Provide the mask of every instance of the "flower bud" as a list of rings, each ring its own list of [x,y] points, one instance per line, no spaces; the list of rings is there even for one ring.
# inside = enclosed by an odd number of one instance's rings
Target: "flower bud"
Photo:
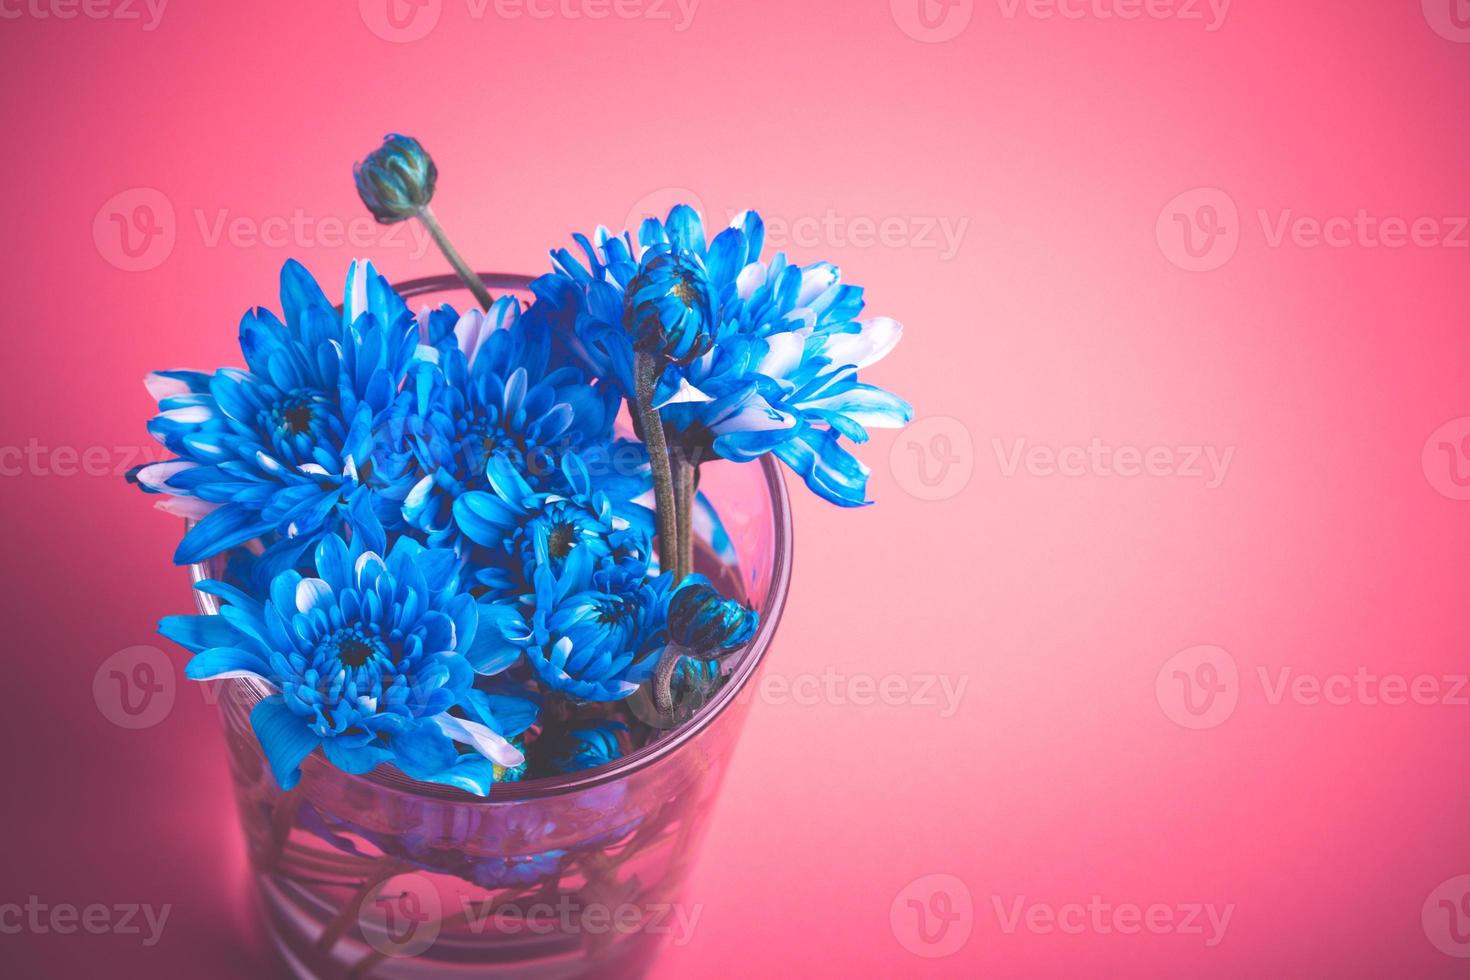
[[[379,149],[354,166],[354,179],[361,199],[380,224],[391,224],[413,217],[429,204],[435,189],[437,169],[432,159],[416,139],[391,133]]]
[[[536,742],[538,759],[544,767],[555,773],[570,774],[603,765],[620,757],[623,753],[620,736],[627,731],[627,727],[617,721],[603,724],[548,733]]]
[[[671,598],[668,610],[669,639],[696,655],[709,657],[736,648],[749,641],[756,630],[758,615],[752,610],[733,600],[727,599],[709,585],[696,582],[682,586]]]
[[[642,352],[663,354],[673,361],[688,364],[712,349],[714,327],[708,276],[697,256],[664,245],[655,247],[645,254],[637,274],[628,286],[625,295],[625,327],[633,336],[635,349]]]

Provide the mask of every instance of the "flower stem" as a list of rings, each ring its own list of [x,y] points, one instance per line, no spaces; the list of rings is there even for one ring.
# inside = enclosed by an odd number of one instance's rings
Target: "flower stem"
[[[659,558],[662,569],[678,572],[681,540],[669,451],[660,414],[652,404],[659,371],[659,361],[655,355],[639,351],[635,358],[635,403],[632,407],[649,455],[655,495]],[[666,714],[672,710],[672,678],[679,654],[667,646],[658,662],[653,680],[653,699],[657,710]]]
[[[699,478],[699,464],[676,448],[671,453],[676,512],[676,520],[679,537],[675,566],[675,583],[682,583],[694,570],[694,538],[693,513]]]
[[[654,671],[652,692],[655,709],[663,716],[671,716],[674,709],[672,690],[673,678],[679,661],[686,652],[684,648],[669,642],[661,652]]]
[[[673,570],[676,564],[679,538],[670,459],[660,414],[652,405],[659,365],[654,355],[639,352],[636,356],[635,366],[636,384],[635,404],[631,407],[639,419],[641,432],[649,455],[655,494],[659,563],[666,570]]]
[[[484,310],[488,310],[493,302],[493,298],[479,277],[473,272],[460,254],[451,243],[429,206],[425,205],[418,213],[419,218],[430,233],[439,248],[464,283],[472,292]]]

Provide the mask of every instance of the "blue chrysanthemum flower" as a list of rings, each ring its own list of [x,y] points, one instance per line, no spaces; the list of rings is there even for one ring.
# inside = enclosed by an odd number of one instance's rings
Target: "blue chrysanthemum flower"
[[[497,659],[513,658],[521,652],[543,686],[583,702],[615,702],[630,695],[650,676],[665,634],[665,617],[672,574],[650,578],[645,567],[629,561],[597,567],[593,548],[573,547],[558,574],[544,564],[534,570],[534,593],[521,600],[482,605],[482,616],[494,623],[499,640]]]
[[[754,634],[758,623],[758,613],[733,599],[726,599],[701,576],[690,576],[670,598],[667,613],[668,636],[670,640],[697,655],[713,657],[734,649],[748,642]]]
[[[130,476],[147,491],[168,495],[164,508],[197,521],[181,542],[174,559],[181,564],[194,563],[272,532],[282,535],[290,552],[280,564],[287,568],[331,526],[328,519],[361,501],[389,528],[400,524],[399,505],[412,483],[403,459],[381,440],[381,427],[414,361],[419,338],[412,315],[390,285],[367,264],[354,263],[349,272],[343,313],[339,314],[301,264],[289,260],[281,272],[283,319],[259,307],[244,315],[239,341],[249,370],[221,369],[212,374],[171,370],[149,376],[149,388],[159,399],[160,414],[149,423],[149,432],[178,458],[138,468]]]
[[[659,380],[655,403],[662,411],[672,442],[689,458],[749,461],[773,452],[824,499],[846,506],[865,504],[868,470],[841,443],[867,441],[869,427],[899,427],[911,420],[911,408],[897,396],[857,380],[857,372],[883,358],[900,340],[901,325],[888,318],[858,320],[864,305],[861,288],[842,283],[837,269],[828,263],[793,266],[782,253],[763,261],[764,227],[757,213],[745,212],[708,244],[702,221],[696,211],[680,204],[664,222],[649,218],[639,230],[639,248],[626,233],[618,238],[599,228],[593,241],[577,235],[581,259],[562,249],[552,253],[556,270],[532,284],[538,298],[529,315],[556,332],[564,352],[625,397],[633,388],[633,342],[621,323],[630,291],[648,254],[667,250],[704,272],[709,288],[712,346],[688,363],[669,362]]]
[[[415,375],[413,400],[406,399],[396,423],[412,450],[421,476],[403,501],[403,516],[409,525],[423,532],[431,544],[461,547],[462,541],[454,504],[464,495],[489,490],[488,463],[499,455],[539,491],[564,490],[562,460],[569,453],[584,452],[601,459],[610,457],[617,396],[591,386],[583,372],[573,366],[551,367],[549,337],[528,330],[521,320],[519,303],[512,297],[501,297],[486,314],[474,309],[460,316],[447,307],[425,312],[420,319],[422,337],[437,354],[438,367]],[[609,482],[618,475],[605,465]],[[626,476],[636,476],[636,465]]]
[[[640,573],[648,567],[650,552],[646,531],[615,513],[609,496],[594,489],[589,472],[577,454],[566,454],[560,464],[567,493],[542,493],[525,480],[507,456],[498,454],[486,468],[491,490],[466,492],[454,502],[454,519],[464,536],[485,549],[484,556],[490,564],[477,572],[481,584],[503,594],[532,584],[538,568],[546,568],[555,576],[561,575],[573,551],[586,551],[593,571],[631,561]]]
[[[493,630],[480,631],[478,604],[460,588],[459,559],[449,550],[427,549],[410,538],[400,536],[384,558],[368,547],[384,545],[365,529],[349,544],[335,534],[323,538],[315,552],[316,577],[304,577],[292,569],[275,577],[263,602],[219,581],[204,581],[197,587],[224,600],[218,616],[175,616],[161,621],[160,632],[196,653],[185,670],[190,678],[254,677],[266,681],[275,691],[254,709],[251,721],[279,785],[288,790],[300,779],[300,763],[319,746],[332,764],[352,774],[390,762],[413,778],[447,784],[484,796],[496,779],[497,769],[521,766],[525,756],[509,741],[535,722],[534,703],[476,690],[475,675],[501,673],[517,659],[518,651],[507,649]]]
[[[603,765],[623,756],[622,738],[628,731],[627,726],[617,722],[567,729],[548,734],[535,744],[537,764],[555,774],[571,774]]]

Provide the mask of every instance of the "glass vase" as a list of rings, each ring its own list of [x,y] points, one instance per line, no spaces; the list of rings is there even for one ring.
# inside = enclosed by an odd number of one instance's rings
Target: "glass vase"
[[[512,976],[519,978],[631,977],[643,974],[666,942],[688,943],[700,911],[682,893],[747,712],[753,684],[774,636],[788,589],[792,552],[789,504],[778,468],[768,458],[758,464],[709,463],[702,467],[701,489],[723,524],[714,542],[707,526],[697,548],[696,569],[760,611],[760,629],[749,645],[721,664],[718,685],[686,710],[687,720],[612,763],[568,776],[496,785],[487,799],[408,778],[388,765],[356,777],[333,768],[318,752],[303,762],[301,783],[286,793],[275,784],[249,723],[250,709],[269,692],[258,680],[219,681],[219,704],[250,866],[269,936],[292,975],[305,978]],[[450,301],[463,311],[474,300],[452,275],[411,281],[397,287],[413,308]],[[491,291],[527,297],[525,276],[484,275]],[[195,579],[219,575],[222,561],[193,566]],[[215,598],[196,592],[202,612],[218,614]]]

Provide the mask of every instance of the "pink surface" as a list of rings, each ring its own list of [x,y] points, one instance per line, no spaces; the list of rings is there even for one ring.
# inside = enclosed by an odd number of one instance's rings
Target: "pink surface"
[[[421,136],[444,172],[436,207],[464,251],[481,267],[536,272],[564,235],[692,196],[714,215],[756,205],[797,259],[833,258],[909,335],[873,379],[911,397],[922,422],[867,447],[878,507],[848,514],[798,494],[795,594],[688,898],[698,927],[663,959],[657,976],[1455,976],[1470,955],[1470,808],[1459,751],[1469,730],[1464,583],[1470,568],[1470,341],[1465,311],[1470,20],[1464,2],[1210,4],[1201,0],[827,0],[804,2],[597,0],[167,3],[3,1],[7,329],[0,439],[11,568],[4,591],[10,695],[0,716],[9,798],[0,810],[0,974],[257,977],[271,968],[242,891],[242,855],[213,707],[151,648],[158,615],[190,610],[185,574],[167,564],[179,529],[120,482],[144,440],[147,369],[237,363],[233,327],[246,305],[273,300],[275,270],[293,254],[331,283],[362,253],[397,278],[442,270],[409,234],[384,239],[355,202],[348,166],[390,128]],[[158,942],[114,928],[66,935],[4,913],[33,896],[48,906],[171,905]],[[142,717],[121,713],[111,671],[138,678],[163,686]]]

